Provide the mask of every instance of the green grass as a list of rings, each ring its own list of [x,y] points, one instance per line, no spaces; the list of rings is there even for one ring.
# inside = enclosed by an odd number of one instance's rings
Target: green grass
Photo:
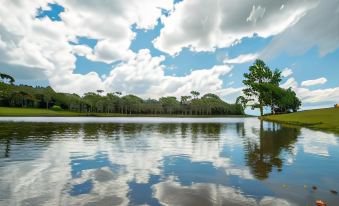
[[[315,129],[324,130],[339,133],[339,108],[323,108],[325,109],[320,109],[308,110],[294,113],[277,115],[272,115],[260,117],[260,119],[277,122],[290,124],[308,127]]]
[[[28,108],[22,108],[4,107],[0,107],[0,116],[7,116],[28,117],[40,116],[47,117],[70,117],[85,116],[106,117],[180,117],[184,118],[193,117],[250,117],[246,115],[198,115],[200,116],[192,115],[166,115],[159,114],[155,115],[147,114],[134,114],[130,115],[126,114],[112,113],[109,114],[105,113],[81,113],[77,112],[61,111],[56,111],[44,109]]]
[[[85,113],[81,113],[64,111],[56,111],[44,109],[28,108],[20,108],[4,107],[0,107],[0,116],[86,116],[86,114]]]

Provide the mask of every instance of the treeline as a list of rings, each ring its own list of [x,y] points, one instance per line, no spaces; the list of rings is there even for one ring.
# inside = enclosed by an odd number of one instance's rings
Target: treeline
[[[216,95],[211,93],[206,94],[200,97],[200,93],[196,91],[192,91],[189,96],[181,96],[180,100],[175,97],[169,96],[158,99],[143,99],[137,96],[131,94],[123,96],[120,92],[110,93],[103,95],[104,90],[97,90],[97,93],[91,92],[85,93],[82,97],[76,94],[62,93],[55,92],[51,87],[35,87],[24,85],[14,85],[14,78],[4,74],[1,76],[0,89],[0,106],[11,107],[40,108],[59,110],[66,110],[70,111],[92,113],[90,112],[103,113],[138,114],[150,114],[159,115],[163,114],[174,115],[240,115],[244,114],[244,110],[241,104],[229,104],[225,102]]]

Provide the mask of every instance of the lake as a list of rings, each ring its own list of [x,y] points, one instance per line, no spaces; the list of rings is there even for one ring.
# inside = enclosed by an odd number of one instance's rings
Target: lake
[[[339,137],[334,134],[260,121],[256,118],[94,118],[78,117],[74,118],[2,117],[0,121],[0,205],[87,205],[205,205],[314,205],[316,200],[321,199],[331,205],[339,205],[339,195],[330,190],[339,191]]]

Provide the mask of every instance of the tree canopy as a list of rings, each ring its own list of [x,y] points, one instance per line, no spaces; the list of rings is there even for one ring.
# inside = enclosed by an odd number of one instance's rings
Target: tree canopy
[[[119,91],[105,94],[103,90],[99,89],[94,92],[88,92],[81,96],[75,94],[55,92],[51,87],[34,87],[26,85],[19,85],[9,84],[5,82],[0,82],[0,106],[17,107],[44,108],[50,109],[57,105],[64,110],[91,113],[91,112],[106,113],[135,114],[152,114],[157,115],[161,114],[172,115],[178,114],[183,115],[239,115],[244,114],[242,105],[236,104],[230,104],[225,102],[216,95],[211,93],[205,94],[200,97],[200,93],[196,91],[192,91],[178,99],[173,96],[165,96],[158,99],[144,99],[132,94],[123,95]]]
[[[243,82],[245,86],[243,90],[244,96],[239,96],[236,103],[240,104],[245,108],[250,101],[252,104],[252,108],[259,108],[260,112],[260,115],[263,115],[264,107],[271,107],[271,114],[280,113],[284,113],[293,111],[297,111],[301,105],[301,101],[296,97],[296,93],[290,88],[288,89],[284,89],[279,86],[279,84],[282,80],[280,71],[276,69],[273,71],[266,65],[264,61],[257,59],[254,64],[249,67],[249,73],[245,73]]]

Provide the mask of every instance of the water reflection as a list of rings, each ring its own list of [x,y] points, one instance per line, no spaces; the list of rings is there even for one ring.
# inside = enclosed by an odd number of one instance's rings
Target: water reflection
[[[339,175],[335,172],[339,167],[336,163],[339,154],[337,136],[300,128],[284,127],[278,124],[261,122],[255,119],[225,120],[224,124],[220,122],[208,123],[99,123],[67,123],[0,123],[0,205],[173,205],[303,205],[312,203],[313,199],[321,198],[330,203],[338,201],[338,197],[328,192],[329,188],[339,190],[337,180]],[[304,188],[304,185],[321,185],[316,193]],[[312,135],[317,138],[315,147],[307,138]],[[289,185],[288,190],[280,185]],[[319,163],[323,167],[315,167]]]
[[[283,165],[283,160],[281,154],[283,151],[288,153],[293,154],[294,146],[300,133],[300,128],[282,127],[281,125],[274,123],[269,123],[265,128],[263,121],[260,121],[260,129],[257,133],[259,134],[259,138],[254,139],[252,138],[248,138],[247,136],[240,132],[244,140],[244,144],[246,164],[250,167],[253,174],[256,178],[260,179],[264,179],[268,178],[269,174],[272,170],[272,168],[277,168],[278,171],[282,171]],[[242,128],[240,131],[244,131]]]

